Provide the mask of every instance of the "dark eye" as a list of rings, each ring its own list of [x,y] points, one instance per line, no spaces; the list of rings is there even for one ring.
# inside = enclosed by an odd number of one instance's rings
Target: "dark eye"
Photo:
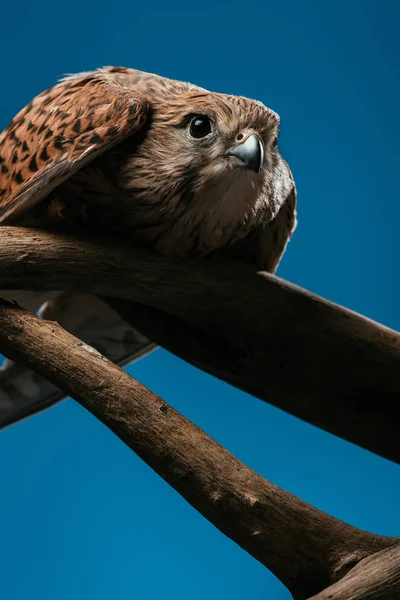
[[[192,137],[197,139],[205,137],[211,133],[212,129],[210,119],[206,116],[200,115],[192,118],[190,122],[189,130]]]

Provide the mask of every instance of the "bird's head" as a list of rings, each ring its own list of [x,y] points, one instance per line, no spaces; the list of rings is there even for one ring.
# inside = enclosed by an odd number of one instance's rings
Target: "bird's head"
[[[250,228],[273,219],[291,191],[293,184],[289,169],[280,154],[277,144],[279,116],[260,102],[241,97],[212,93],[190,85],[163,80],[169,82],[160,89],[148,91],[146,95],[152,97],[149,124],[143,138],[125,168],[125,183],[140,199],[143,210],[148,212],[150,221],[153,210],[161,211],[168,222],[168,234],[162,236],[159,244],[161,250],[172,254],[188,252],[188,246],[197,245],[192,251],[201,254],[246,235]]]

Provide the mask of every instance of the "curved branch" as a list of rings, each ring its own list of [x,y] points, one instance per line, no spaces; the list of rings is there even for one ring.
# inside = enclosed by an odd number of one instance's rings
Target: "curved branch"
[[[277,487],[253,471],[162,400],[96,351],[65,331],[56,323],[43,320],[27,311],[3,301],[0,305],[0,351],[10,358],[32,368],[57,385],[101,420],[202,514],[224,533],[276,574],[297,600],[303,600],[338,581],[359,561],[370,556],[384,565],[388,554],[376,554],[400,544],[400,539],[379,536],[357,529],[322,512]],[[334,597],[338,600],[348,598],[345,587]],[[394,578],[394,585],[399,594],[399,580]],[[357,584],[363,585],[363,570]],[[382,597],[369,595],[370,600]]]
[[[79,239],[28,229],[1,227],[0,232],[0,289],[55,289],[74,290],[133,301],[146,306],[135,314],[136,305],[113,300],[125,317],[146,335],[199,367],[300,418],[390,459],[400,462],[400,448],[395,410],[400,396],[400,334],[274,276],[257,272],[247,265],[225,259],[215,258],[203,261],[171,261],[143,249],[118,247],[115,242],[83,237]]]
[[[363,559],[340,580],[336,583],[309,599],[310,600],[397,600],[400,596],[400,546],[394,546]]]

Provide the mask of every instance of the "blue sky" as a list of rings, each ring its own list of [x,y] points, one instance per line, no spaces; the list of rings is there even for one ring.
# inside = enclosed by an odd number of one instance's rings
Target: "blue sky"
[[[108,65],[129,66],[192,82],[210,89],[259,99],[281,114],[281,149],[293,169],[299,193],[299,225],[279,270],[279,275],[394,328],[400,330],[398,265],[400,208],[398,182],[400,122],[399,51],[400,5],[394,0],[277,1],[182,2],[82,1],[33,3],[23,0],[2,6],[2,90],[0,106],[0,128],[36,94],[53,84],[60,75]],[[70,600],[122,598],[172,599],[243,598],[285,600],[291,597],[275,577],[200,516],[113,435],[71,399],[46,412],[1,432],[0,554],[2,597],[10,599]],[[129,371],[265,477],[323,510],[363,528],[382,534],[399,535],[400,468],[396,465],[319,430],[198,371],[162,350],[131,366]]]

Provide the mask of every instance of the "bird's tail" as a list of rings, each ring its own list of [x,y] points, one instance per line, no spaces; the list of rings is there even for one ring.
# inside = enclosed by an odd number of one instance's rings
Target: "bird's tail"
[[[91,295],[74,293],[12,292],[0,292],[0,296],[9,300],[14,300],[20,305],[35,312],[39,311],[41,317],[58,322],[66,329],[113,361],[122,366],[130,363],[144,356],[156,348],[155,344],[143,336],[121,319],[117,312],[112,309],[97,297]],[[45,409],[65,398],[65,394],[53,384],[29,369],[23,366],[6,359],[0,369],[0,429]]]

